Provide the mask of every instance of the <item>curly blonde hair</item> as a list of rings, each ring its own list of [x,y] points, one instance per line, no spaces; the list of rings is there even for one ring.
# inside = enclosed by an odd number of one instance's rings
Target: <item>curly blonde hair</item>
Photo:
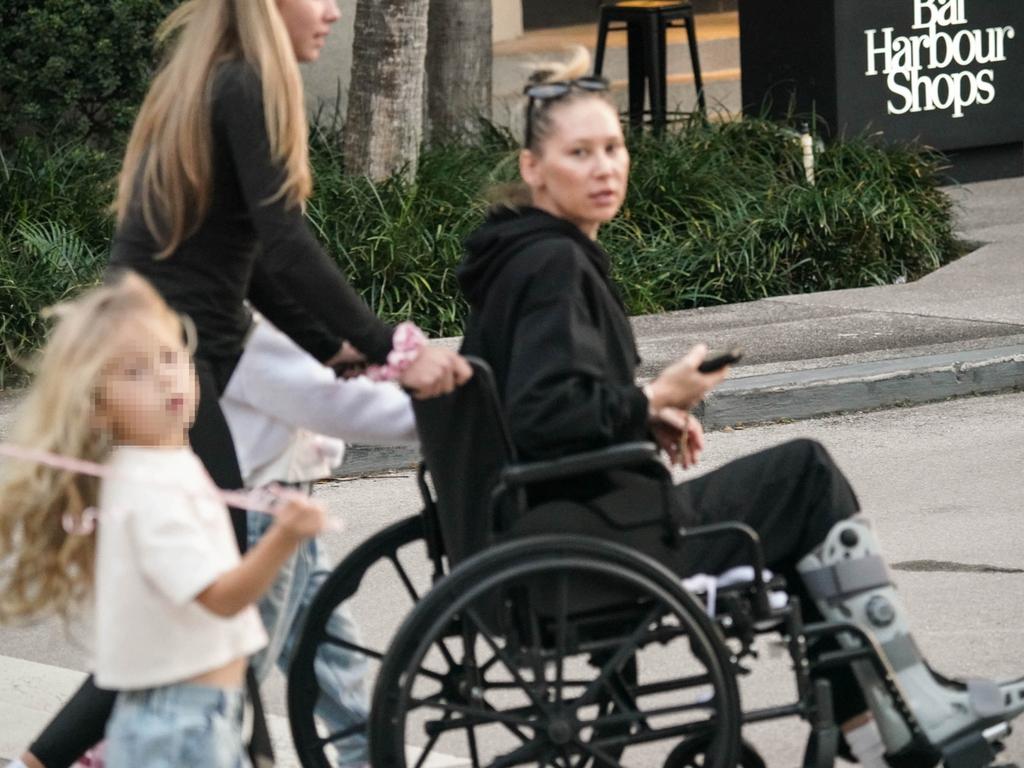
[[[181,322],[144,279],[129,273],[115,283],[93,289],[76,300],[47,310],[58,321],[33,367],[34,380],[9,439],[18,447],[101,463],[109,457],[112,442],[97,426],[95,407],[117,339],[144,324],[155,322],[181,333]],[[97,503],[100,479],[23,460],[7,460],[0,467],[0,622],[56,613],[67,620],[71,609],[92,593],[96,534],[82,532],[85,512]],[[76,533],[65,531],[65,519],[76,522]]]

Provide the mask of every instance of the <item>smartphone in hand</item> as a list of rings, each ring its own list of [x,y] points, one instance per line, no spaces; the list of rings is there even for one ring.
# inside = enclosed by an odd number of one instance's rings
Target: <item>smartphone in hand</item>
[[[698,367],[698,372],[706,374],[711,373],[719,370],[724,367],[735,363],[742,359],[743,355],[743,351],[738,348],[733,348],[725,352],[705,359]]]

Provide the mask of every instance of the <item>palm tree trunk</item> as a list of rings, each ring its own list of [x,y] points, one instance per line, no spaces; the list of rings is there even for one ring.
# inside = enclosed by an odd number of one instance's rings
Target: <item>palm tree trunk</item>
[[[344,154],[347,171],[380,180],[403,170],[411,174],[415,173],[423,131],[424,72],[428,29],[428,0],[358,0],[356,9],[352,77],[349,92],[344,139]]]
[[[427,92],[428,136],[435,142],[446,138],[475,134],[480,128],[480,118],[490,119],[492,112],[492,0],[430,0],[427,63]]]

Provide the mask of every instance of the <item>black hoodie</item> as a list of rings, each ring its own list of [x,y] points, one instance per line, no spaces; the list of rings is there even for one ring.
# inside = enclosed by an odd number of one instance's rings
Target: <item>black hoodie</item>
[[[632,330],[618,293],[609,277],[609,256],[574,224],[534,208],[514,209],[497,209],[466,241],[467,255],[456,276],[471,307],[462,352],[486,359],[493,369],[514,441],[523,459],[550,458],[630,441],[649,439],[647,428],[648,401],[634,380],[638,357]]]

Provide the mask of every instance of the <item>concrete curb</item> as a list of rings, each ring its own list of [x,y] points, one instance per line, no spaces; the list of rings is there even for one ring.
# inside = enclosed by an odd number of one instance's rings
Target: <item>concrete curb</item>
[[[809,419],[825,415],[939,401],[954,397],[987,394],[1024,388],[1024,344],[1004,347],[877,361],[791,372],[756,375],[727,380],[695,411],[707,430],[787,420]],[[353,477],[373,473],[411,470],[418,460],[418,451],[411,448],[384,448],[368,446],[352,446],[338,477]]]
[[[953,397],[993,393],[1024,387],[1024,345],[879,361],[785,373],[754,376],[729,380],[716,390],[697,411],[706,429],[712,430],[726,427],[791,419],[806,419],[833,413],[848,412],[938,401]]]

